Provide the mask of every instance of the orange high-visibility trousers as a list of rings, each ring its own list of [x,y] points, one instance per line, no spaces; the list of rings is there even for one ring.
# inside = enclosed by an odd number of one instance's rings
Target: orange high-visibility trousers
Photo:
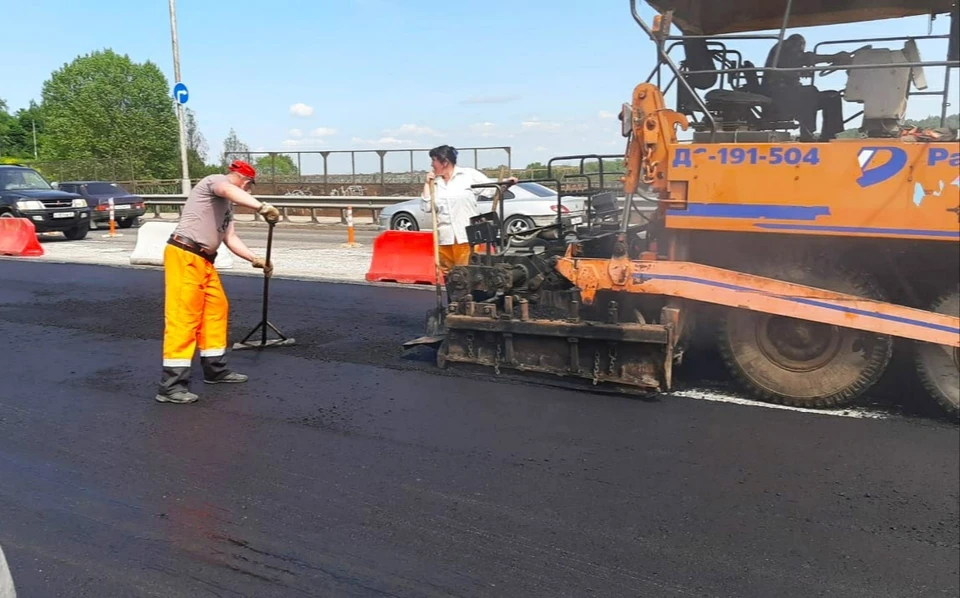
[[[445,274],[449,273],[454,266],[459,266],[468,265],[471,249],[469,243],[458,243],[460,244],[444,245],[438,245],[441,271]]]
[[[198,348],[206,371],[211,368],[207,364],[222,366],[227,348],[228,318],[229,305],[218,273],[213,264],[200,256],[175,246],[167,245],[164,254],[165,284],[165,316],[163,350],[163,368],[167,370],[187,375],[193,358]],[[186,381],[181,379],[178,385],[184,388]]]

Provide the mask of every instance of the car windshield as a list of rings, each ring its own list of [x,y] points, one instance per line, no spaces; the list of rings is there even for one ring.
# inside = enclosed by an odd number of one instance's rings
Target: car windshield
[[[127,195],[127,191],[115,183],[89,183],[85,185],[87,193],[91,195]]]
[[[517,186],[541,198],[552,197],[556,197],[556,192],[548,187],[535,183],[518,183]]]
[[[0,170],[0,189],[5,190],[52,190],[52,187],[35,171],[26,168],[10,169],[5,168]]]

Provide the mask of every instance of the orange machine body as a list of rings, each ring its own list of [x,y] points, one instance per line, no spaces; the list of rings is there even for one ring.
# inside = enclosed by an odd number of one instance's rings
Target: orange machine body
[[[917,239],[960,242],[960,142],[909,142],[896,139],[857,139],[818,143],[745,144],[677,144],[670,147],[668,164],[663,165],[673,199],[681,201],[666,212],[666,228],[674,229]]]

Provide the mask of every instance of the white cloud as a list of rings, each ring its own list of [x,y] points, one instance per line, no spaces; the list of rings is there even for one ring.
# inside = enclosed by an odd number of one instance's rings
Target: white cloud
[[[522,129],[534,131],[559,131],[562,127],[561,123],[550,122],[546,122],[539,120],[540,119],[535,117],[524,121],[521,124]]]
[[[303,137],[303,132],[299,129],[295,128],[288,131],[288,136],[291,138],[299,138]]]
[[[337,130],[333,128],[323,127],[319,127],[310,131],[310,135],[315,138],[331,136],[336,134]]]
[[[289,110],[291,115],[297,117],[308,117],[312,115],[314,111],[313,107],[310,106],[303,103],[298,103],[291,105]]]
[[[489,122],[481,122],[469,125],[470,131],[484,138],[490,138],[494,137],[499,138],[513,138],[512,134],[502,131],[495,123]]]
[[[428,136],[433,137],[439,137],[443,134],[429,127],[412,124],[404,124],[399,127],[394,129],[384,129],[384,134],[390,137],[399,137],[403,136],[420,137]]]
[[[544,146],[540,145],[535,147],[535,151],[538,152],[543,153],[541,152],[546,152],[548,148],[547,148]]]
[[[288,138],[282,142],[282,146],[287,148],[308,149],[324,145],[323,141],[315,139],[304,138],[300,139],[292,139]]]
[[[613,119],[617,117],[617,114],[607,111],[602,110],[598,113],[598,117],[601,119]]]
[[[399,139],[391,136],[386,136],[378,139],[365,139],[358,137],[353,137],[351,141],[352,143],[362,145],[377,146],[379,147],[393,145],[410,145],[414,143],[411,141]]]
[[[506,95],[502,96],[480,96],[468,98],[461,101],[460,104],[466,105],[475,104],[496,104],[509,103],[520,99],[520,96],[516,95]]]

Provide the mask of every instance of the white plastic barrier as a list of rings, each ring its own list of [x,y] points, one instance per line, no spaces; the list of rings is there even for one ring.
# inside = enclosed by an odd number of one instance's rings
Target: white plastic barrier
[[[2,547],[0,547],[0,598],[16,598],[16,592],[13,579],[3,552]]]
[[[138,229],[136,245],[130,259],[131,265],[149,265],[162,266],[164,253],[167,241],[177,226],[177,222],[151,222],[147,221]],[[233,254],[225,246],[221,246],[214,264],[218,270],[233,268]]]

